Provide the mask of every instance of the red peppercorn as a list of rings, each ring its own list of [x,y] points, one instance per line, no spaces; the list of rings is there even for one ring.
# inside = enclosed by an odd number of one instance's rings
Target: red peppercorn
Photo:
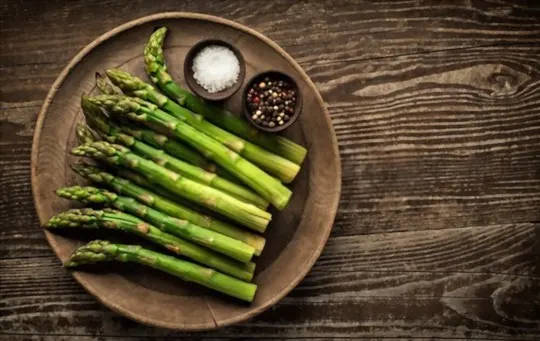
[[[254,97],[253,100],[254,103],[259,103],[260,102],[260,98],[258,97]]]

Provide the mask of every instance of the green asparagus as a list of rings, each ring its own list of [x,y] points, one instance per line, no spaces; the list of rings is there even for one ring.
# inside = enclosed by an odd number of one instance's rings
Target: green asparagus
[[[227,194],[215,189],[191,180],[165,168],[153,162],[140,157],[122,146],[113,144],[103,141],[99,141],[75,147],[72,151],[73,155],[91,157],[95,159],[102,160],[114,165],[118,165],[126,167],[146,176],[153,182],[165,187],[177,194],[189,200],[209,208],[257,231],[264,232],[271,218],[271,214],[253,205],[241,201]]]
[[[222,167],[217,165],[189,146],[178,142],[162,134],[160,134],[150,129],[143,128],[133,124],[124,122],[120,127],[122,131],[157,148],[162,149],[170,155],[194,165],[202,168],[210,172],[215,173],[228,180],[238,183],[240,181],[236,177]]]
[[[178,138],[185,141],[201,152],[209,152],[212,159],[232,173],[279,209],[283,209],[290,199],[292,192],[278,181],[233,151],[211,137],[202,133],[194,128],[159,109],[156,105],[137,98],[122,96],[101,95],[89,98],[89,101],[99,106],[105,107],[109,113],[119,115],[149,125],[155,125],[168,130]]]
[[[179,196],[163,187],[153,183],[147,178],[142,175],[132,171],[123,167],[112,167],[110,170],[113,174],[120,178],[123,178],[132,182],[140,186],[145,188],[150,191],[160,195],[166,198],[171,201],[179,204],[188,208],[199,211],[205,214],[213,214],[214,212],[203,206],[196,205],[196,204],[184,198]]]
[[[98,89],[102,94],[113,95],[121,95],[122,93],[120,90],[115,88],[114,86],[107,82],[106,78],[102,76],[99,72],[95,73],[96,86]]]
[[[188,221],[169,216],[159,211],[138,202],[132,198],[121,196],[103,189],[89,186],[73,186],[57,189],[56,194],[61,197],[79,201],[85,204],[93,203],[111,206],[119,210],[136,216],[147,221],[167,233],[173,234],[182,238],[206,247],[212,250],[230,257],[241,262],[245,263],[250,261],[254,254],[254,248],[247,244],[219,233],[203,228]]]
[[[82,228],[97,229],[101,228],[119,230],[128,233],[137,235],[165,248],[176,254],[184,256],[228,274],[247,281],[251,281],[255,267],[254,262],[244,263],[238,262],[218,254],[205,248],[164,232],[136,217],[111,209],[96,210],[85,208],[83,209],[72,209],[54,216],[48,221],[44,227],[48,229],[65,228]]]
[[[65,267],[76,267],[85,264],[91,264],[108,261],[132,262],[144,265],[165,272],[189,282],[193,282],[231,296],[251,303],[258,287],[254,284],[244,282],[211,269],[203,267],[193,263],[182,260],[163,254],[149,250],[137,245],[130,245],[116,244],[106,241],[101,241],[95,240],[77,249],[64,264]]]
[[[111,69],[106,71],[107,75],[112,82],[128,95],[132,95],[156,104],[161,109],[186,123],[207,135],[211,136],[258,166],[281,179],[284,183],[290,183],[295,177],[300,169],[299,165],[232,134],[207,121],[201,116],[193,113],[189,110],[182,107],[157,91],[153,86],[144,82],[140,79],[126,72],[116,69]]]
[[[157,148],[165,150],[169,154],[196,166],[200,167],[210,172],[215,173],[231,181],[237,182],[238,179],[222,168],[214,164],[198,152],[186,145],[177,142],[170,139],[166,136],[149,129],[145,129],[125,122],[119,127],[125,132],[152,145]],[[108,83],[100,73],[96,73],[96,86],[102,94],[115,95],[122,95],[121,91]],[[90,110],[91,113],[96,108],[86,108],[83,104],[83,110]]]
[[[107,140],[108,142],[121,144],[129,148],[135,153],[158,164],[190,179],[220,190],[245,202],[253,204],[263,209],[267,208],[270,203],[263,198],[249,189],[222,178],[213,173],[208,172],[200,168],[175,158],[166,153],[162,150],[154,148],[138,140],[132,136],[122,133],[119,127],[111,122],[107,122],[106,118],[100,115],[93,115],[86,113],[87,120],[101,133],[103,139]]]
[[[216,212],[215,212],[208,208],[197,204],[177,195],[166,188],[152,182],[147,178],[137,173],[123,167],[113,167],[111,170],[112,173],[119,177],[129,180],[138,185],[152,192],[170,200],[171,201],[196,211],[204,215],[211,216],[216,216]]]
[[[219,168],[198,152],[190,147],[172,140],[165,135],[161,134],[150,129],[146,129],[127,122],[122,122],[121,129],[125,132],[156,147],[164,150],[168,153],[191,164],[198,166],[208,171],[229,177],[237,179],[226,171]],[[93,116],[104,114],[102,108],[93,104],[87,100],[87,95],[81,96],[81,107],[86,118],[91,121]],[[96,78],[96,86],[100,89],[103,94],[115,94],[110,92],[115,90],[109,90],[109,84],[101,78]]]
[[[165,64],[163,53],[163,44],[167,31],[167,27],[162,27],[154,32],[150,38],[144,50],[144,55],[146,70],[150,77],[153,83],[180,105],[186,107],[192,111],[203,116],[208,120],[221,127],[247,140],[248,140],[298,164],[302,163],[307,153],[306,149],[298,144],[282,136],[267,134],[260,131],[253,127],[247,122],[228,111],[215,105],[209,104],[181,87],[174,81],[169,73]]]
[[[76,136],[79,143],[79,144],[83,144],[87,143],[94,142],[96,139],[92,131],[89,130],[86,126],[86,125],[79,123],[76,127]]]
[[[265,245],[265,240],[263,237],[220,221],[179,204],[173,200],[154,193],[155,187],[150,190],[150,183],[144,178],[137,179],[135,184],[131,181],[118,177],[106,172],[95,166],[82,163],[80,164],[72,164],[71,167],[76,173],[98,184],[106,185],[119,194],[131,197],[142,203],[173,217],[187,220],[197,225],[241,241],[252,246],[255,250],[255,255],[260,255]],[[136,177],[140,175],[133,173]]]

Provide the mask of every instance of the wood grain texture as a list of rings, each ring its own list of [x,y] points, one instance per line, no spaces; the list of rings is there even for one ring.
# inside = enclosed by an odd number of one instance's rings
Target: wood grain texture
[[[137,17],[166,10],[186,10],[218,15],[249,25],[275,40],[291,54],[313,79],[327,103],[339,141],[343,170],[343,195],[333,232],[323,256],[303,283],[273,310],[244,325],[189,337],[222,341],[236,337],[255,339],[361,339],[365,338],[420,339],[539,340],[539,242],[540,142],[539,77],[540,5],[533,1],[279,1],[162,1],[155,5],[145,1],[102,1],[103,7],[87,1],[16,1],[0,4],[2,47],[0,51],[0,162],[2,189],[0,193],[1,237],[0,333],[5,340],[172,340],[184,335],[138,325],[104,309],[77,285],[52,254],[38,226],[31,198],[29,159],[34,122],[47,90],[67,62],[86,44],[109,29]]]
[[[540,274],[528,259],[538,259],[539,224],[523,224],[459,229],[447,234],[440,231],[399,233],[391,242],[387,238],[373,235],[355,245],[359,254],[348,256],[344,251],[354,241],[337,240],[325,250],[324,255],[300,287],[275,307],[253,320],[240,326],[223,329],[206,335],[223,338],[237,336],[255,339],[267,335],[278,337],[348,337],[353,339],[375,335],[387,337],[415,337],[422,336],[468,338],[505,338],[512,334],[518,334],[522,340],[538,338],[540,306],[535,291],[540,283]],[[119,317],[105,309],[80,289],[58,264],[55,257],[33,259],[30,263],[22,263],[16,259],[4,261],[2,279],[10,289],[2,292],[8,306],[2,309],[5,332],[15,332],[15,328],[24,324],[26,333],[41,333],[59,335],[73,333],[89,336],[95,330],[101,330],[103,335],[124,336],[127,329],[132,336],[174,338],[176,334],[169,331],[141,326]],[[364,265],[379,258],[371,267]],[[418,249],[432,257],[422,256]],[[497,240],[510,245],[498,245]]]

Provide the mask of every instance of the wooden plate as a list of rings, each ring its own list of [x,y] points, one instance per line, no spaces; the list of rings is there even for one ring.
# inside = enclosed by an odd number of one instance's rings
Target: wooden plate
[[[83,119],[79,104],[81,93],[91,93],[94,89],[94,74],[116,66],[146,79],[143,64],[142,50],[154,27],[166,25],[170,30],[165,52],[166,60],[174,78],[183,83],[183,59],[190,46],[203,39],[216,38],[231,41],[242,50],[246,63],[246,79],[266,69],[282,70],[296,78],[304,96],[304,113],[294,126],[288,129],[287,136],[308,147],[309,153],[301,172],[292,185],[294,196],[285,211],[274,214],[273,220],[267,231],[267,247],[257,262],[258,271],[254,280],[259,286],[254,302],[248,305],[142,267],[119,267],[120,271],[110,272],[74,272],[74,277],[88,291],[109,308],[132,319],[151,325],[181,330],[205,330],[240,322],[261,313],[282,298],[299,283],[310,269],[320,254],[330,233],[339,200],[341,168],[336,139],[324,102],[310,79],[295,61],[270,39],[240,24],[217,17],[190,13],[163,13],[142,18],[123,25],[103,35],[84,48],[66,67],[52,86],[39,115],[33,143],[32,158],[32,183],[35,205],[41,223],[45,223],[51,216],[69,208],[73,204],[52,194],[56,188],[82,182],[67,166],[77,160],[68,153],[75,144],[74,126]],[[57,256],[64,261],[77,246],[91,239],[83,230],[74,237],[45,232],[46,237]],[[241,90],[225,103],[234,112],[241,114]]]

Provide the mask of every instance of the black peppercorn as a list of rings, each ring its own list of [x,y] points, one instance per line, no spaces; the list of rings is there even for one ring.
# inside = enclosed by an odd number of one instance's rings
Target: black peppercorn
[[[268,76],[253,83],[247,93],[246,97],[246,101],[250,119],[255,123],[263,127],[268,127],[272,128],[281,126],[290,120],[294,112],[296,105],[296,92],[293,87],[288,81],[270,76]]]

